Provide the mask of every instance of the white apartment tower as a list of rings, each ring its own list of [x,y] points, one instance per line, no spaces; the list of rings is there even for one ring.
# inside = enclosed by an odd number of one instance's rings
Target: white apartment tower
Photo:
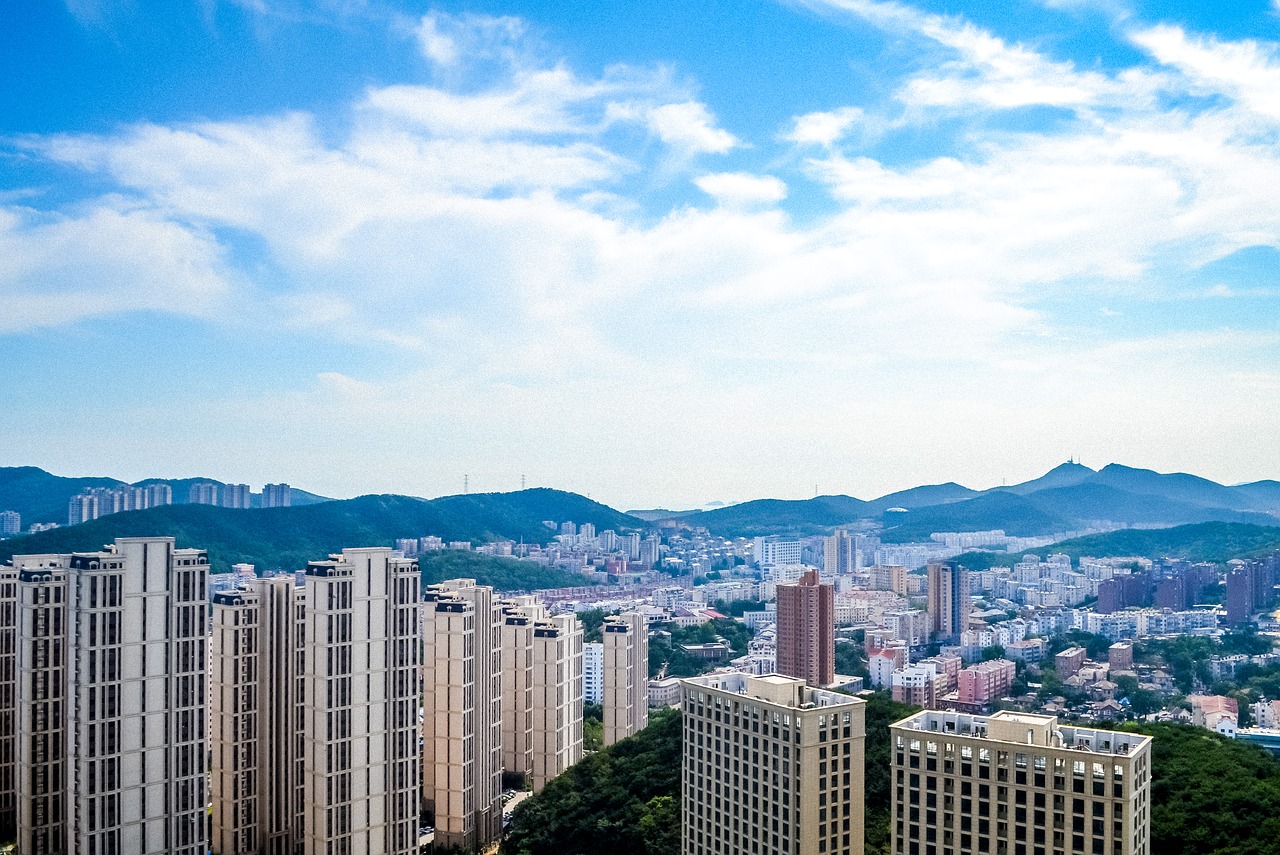
[[[683,681],[682,821],[682,855],[861,855],[864,850],[864,808],[865,702],[850,696],[807,686],[804,680],[780,675],[755,676],[731,672]]]
[[[305,591],[293,574],[248,580],[239,588],[212,595],[212,635],[210,667],[210,724],[212,828],[212,849],[216,854],[251,853],[258,855],[302,855],[304,834],[304,735],[302,670],[304,657]]]
[[[249,484],[227,484],[222,487],[221,494],[221,503],[222,507],[246,509],[251,506],[251,490]]]
[[[501,647],[502,610],[491,588],[477,585],[473,579],[455,579],[426,587],[423,606],[423,805],[434,817],[436,845],[477,851],[501,835],[502,719]]]
[[[207,555],[202,550],[176,549],[172,538],[120,538],[104,552],[15,556],[8,572],[17,575],[16,694],[17,733],[16,767],[18,851],[44,855],[144,855],[166,853],[201,855],[206,852],[206,684],[205,680]]]
[[[603,699],[603,679],[604,651],[602,642],[588,642],[583,645],[583,697],[585,703],[596,704],[601,704]]]
[[[265,484],[262,491],[261,504],[262,508],[289,507],[292,503],[292,489],[288,483],[279,483],[277,484]]]
[[[603,649],[603,744],[607,746],[636,733],[648,724],[648,641],[646,620],[642,614],[631,612],[605,618],[602,627]]]
[[[303,851],[317,855],[410,855],[418,850],[417,828],[420,785],[416,729],[418,660],[417,635],[418,567],[386,547],[347,549],[327,561],[309,562],[304,573],[305,599],[302,667],[304,828]]]

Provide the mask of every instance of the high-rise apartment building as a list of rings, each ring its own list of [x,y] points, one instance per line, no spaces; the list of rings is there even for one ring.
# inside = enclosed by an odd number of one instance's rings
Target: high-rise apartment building
[[[533,636],[533,695],[532,750],[533,762],[532,781],[533,791],[538,792],[552,779],[582,758],[582,658],[583,632],[580,622],[572,615],[561,615],[540,620],[535,624]]]
[[[501,834],[502,720],[501,646],[502,611],[492,589],[468,579],[456,579],[429,586],[425,591],[422,615],[424,653],[422,674],[424,691],[423,742],[423,800],[426,811],[434,816],[436,845],[477,851]]]
[[[201,855],[206,852],[206,598],[207,555],[201,550],[174,548],[173,538],[120,538],[104,552],[15,556],[5,573],[16,578],[16,733],[16,802],[18,850],[24,853],[107,855],[142,853]]]
[[[210,719],[212,846],[214,853],[253,853],[257,855],[303,855],[305,791],[304,787],[305,727],[302,680],[306,615],[305,589],[292,573],[279,576],[242,581],[241,587],[212,595],[212,633],[210,657]]]
[[[823,553],[823,569],[828,576],[844,575],[854,571],[856,563],[856,555],[855,540],[849,536],[847,531],[839,529],[825,539]]]
[[[534,597],[517,597],[502,603],[501,654],[502,716],[502,760],[505,774],[531,784],[535,793],[551,779],[578,761],[582,755],[583,651],[581,623],[572,615],[551,617]]]
[[[954,643],[967,628],[969,613],[971,609],[971,598],[969,592],[967,571],[960,567],[943,563],[928,564],[927,573],[928,587],[927,611],[930,621],[930,631],[933,639],[945,643]]]
[[[821,584],[817,570],[808,570],[796,584],[781,584],[777,586],[777,666],[779,673],[805,680],[814,686],[826,686],[834,682],[834,587],[829,584]]]
[[[17,741],[17,693],[18,685],[17,662],[17,571],[13,564],[0,566],[0,837],[12,841],[16,835],[17,768],[16,763]]]
[[[648,645],[647,624],[643,614],[633,612],[607,617],[602,625],[603,651],[603,744],[607,746],[636,733],[645,727],[648,721]]]
[[[292,490],[289,484],[285,483],[267,484],[262,488],[261,507],[265,508],[284,507],[290,507],[292,503]]]
[[[211,482],[195,482],[188,487],[188,503],[192,504],[215,505],[219,504],[219,485]]]
[[[246,509],[251,507],[251,491],[248,484],[225,484],[221,490],[221,506],[228,508]]]
[[[850,696],[807,686],[803,680],[777,675],[757,677],[737,672],[690,679],[683,682],[682,823],[682,855],[860,855],[863,851],[865,702]]]
[[[585,703],[594,704],[601,704],[603,699],[604,662],[604,650],[602,642],[590,642],[583,645],[583,699]]]
[[[5,511],[0,511],[0,535],[5,537],[15,535],[21,533],[21,517],[20,513],[16,511],[7,510]]]
[[[1061,726],[1055,717],[1003,711],[988,717],[926,710],[892,725],[892,852],[896,855],[1019,855],[1147,855],[1150,851],[1150,736]]]
[[[326,561],[309,562],[305,570],[304,649],[302,660],[304,831],[303,848],[306,853],[407,855],[416,852],[420,780],[417,727],[418,629],[417,617],[419,578],[417,565],[384,547],[346,549]]]
[[[753,558],[755,564],[760,567],[768,567],[780,564],[785,565],[801,564],[803,560],[803,549],[804,545],[801,541],[789,540],[782,540],[774,536],[759,536],[754,539]]]
[[[533,636],[535,623],[542,614],[542,607],[531,597],[521,597],[501,602],[502,622],[500,633],[501,654],[502,716],[501,742],[503,770],[509,779],[518,778],[522,783],[531,779],[533,763]]]
[[[68,525],[75,525],[99,518],[99,498],[96,493],[84,492],[71,497],[68,502]]]

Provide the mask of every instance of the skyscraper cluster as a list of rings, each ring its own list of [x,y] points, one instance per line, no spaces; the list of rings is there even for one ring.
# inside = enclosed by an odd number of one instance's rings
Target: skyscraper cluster
[[[350,549],[307,565],[302,573],[259,578],[241,568],[236,586],[208,597],[208,558],[203,550],[175,549],[172,538],[121,538],[102,552],[19,556],[0,568],[0,833],[14,833],[22,853],[117,855],[137,853],[269,853],[273,855],[417,852],[420,811],[435,816],[437,845],[479,850],[501,834],[503,775],[538,789],[582,757],[583,631],[574,616],[552,616],[532,597],[504,600],[471,579],[457,579],[429,586],[421,599],[418,564],[387,548]],[[625,613],[606,622],[605,710],[614,740],[633,733],[646,723],[647,634],[642,616]]]
[[[68,525],[74,525],[119,512],[144,509],[172,504],[172,488],[166,483],[154,483],[143,486],[123,485],[115,488],[105,487],[88,488],[70,498],[68,502]]]

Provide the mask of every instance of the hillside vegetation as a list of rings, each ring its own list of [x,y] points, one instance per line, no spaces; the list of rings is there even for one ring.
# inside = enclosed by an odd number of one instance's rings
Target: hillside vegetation
[[[543,791],[520,804],[500,850],[505,855],[674,855],[680,851],[680,787],[681,715],[676,709],[652,711],[647,729],[587,757],[550,782]]]
[[[345,547],[393,545],[396,538],[436,535],[449,540],[481,542],[504,539],[543,543],[553,536],[542,520],[591,522],[600,529],[633,527],[640,522],[576,494],[540,489],[507,494],[478,494],[426,500],[400,496],[374,495],[301,507],[242,510],[196,505],[174,505],[111,515],[83,524],[0,541],[0,561],[17,554],[96,550],[120,536],[173,536],[180,547],[207,548],[214,572],[225,572],[234,563],[252,563],[265,570],[302,568],[306,561],[324,557]]]

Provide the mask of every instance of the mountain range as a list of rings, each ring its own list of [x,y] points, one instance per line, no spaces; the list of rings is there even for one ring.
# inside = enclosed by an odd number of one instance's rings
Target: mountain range
[[[1260,481],[1231,487],[1185,473],[1164,474],[1113,463],[1097,470],[1069,461],[1030,481],[978,491],[953,483],[915,487],[867,501],[844,495],[822,496],[804,500],[757,500],[714,510],[664,514],[664,518],[701,526],[726,537],[768,534],[811,535],[867,519],[884,526],[882,539],[888,542],[927,540],[932,532],[1002,529],[1012,536],[1035,536],[1106,526],[1158,528],[1211,521],[1234,522],[1270,526],[1280,524],[1280,481]]]
[[[662,525],[704,526],[718,536],[823,534],[839,526],[882,527],[884,542],[926,541],[933,532],[1003,530],[1014,537],[1065,534],[1092,527],[1161,528],[1211,522],[1280,527],[1280,482],[1266,480],[1231,487],[1183,473],[1165,474],[1113,464],[1097,470],[1070,461],[1029,482],[979,491],[953,483],[920,486],[867,501],[841,494],[804,500],[763,499],[706,511],[642,513]],[[396,538],[436,535],[448,540],[485,541],[503,539],[545,543],[555,534],[543,521],[591,523],[599,530],[643,530],[653,523],[572,493],[541,488],[508,493],[466,494],[431,499],[386,495],[327,501],[301,490],[294,492],[315,503],[287,508],[229,509],[198,505],[174,505],[110,515],[88,523],[0,541],[0,560],[16,553],[62,552],[95,549],[117,536],[171,533],[181,545],[207,548],[219,569],[240,562],[290,568],[354,544],[392,544]],[[0,468],[0,509],[65,508],[66,499],[88,486],[117,486],[125,482],[107,478],[63,478],[32,467]],[[179,488],[190,479],[166,481]]]

